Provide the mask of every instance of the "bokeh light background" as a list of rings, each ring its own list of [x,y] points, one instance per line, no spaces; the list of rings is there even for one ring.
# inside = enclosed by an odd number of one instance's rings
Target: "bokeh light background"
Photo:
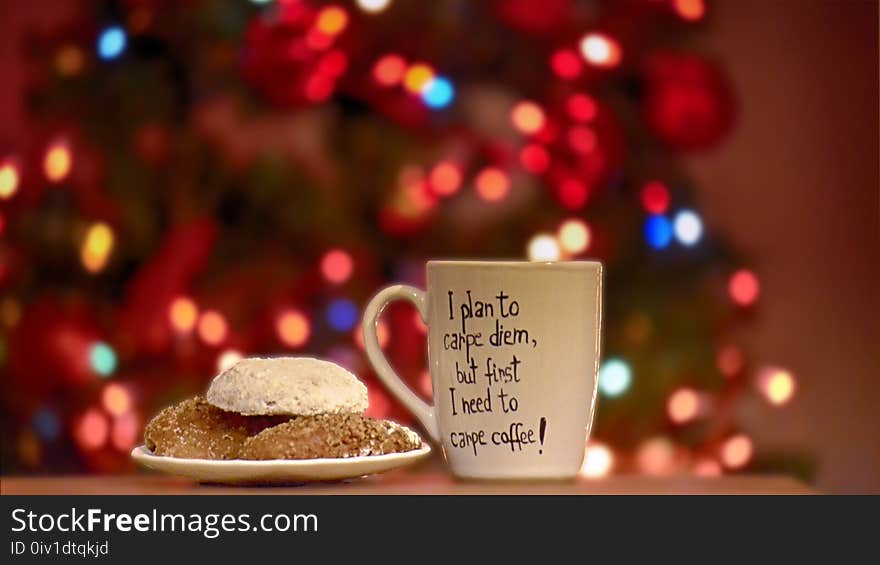
[[[597,258],[609,265],[609,305],[598,427],[585,453],[584,476],[637,472],[658,475],[783,471],[840,491],[879,489],[877,424],[868,400],[876,398],[877,272],[876,7],[869,3],[719,2],[696,0],[493,2],[362,0],[348,2],[123,0],[116,2],[7,3],[3,28],[3,125],[0,135],[0,311],[3,327],[3,473],[132,472],[127,453],[139,440],[144,421],[161,406],[198,392],[217,371],[252,353],[308,353],[328,357],[359,373],[370,385],[371,415],[411,422],[369,374],[357,328],[361,307],[387,281],[423,283],[422,261],[429,257],[512,257],[535,260]],[[431,381],[424,368],[424,324],[402,305],[380,323],[380,342],[416,390],[429,398]]]

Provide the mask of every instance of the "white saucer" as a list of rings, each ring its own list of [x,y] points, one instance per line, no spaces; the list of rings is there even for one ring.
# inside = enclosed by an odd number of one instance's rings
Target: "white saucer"
[[[131,456],[140,465],[161,472],[188,477],[203,482],[226,483],[297,483],[315,481],[328,481],[354,478],[387,471],[412,464],[428,455],[431,451],[430,446],[424,443],[419,449],[406,452],[381,455],[344,458],[329,458],[298,460],[211,460],[157,456],[143,445],[132,449]]]

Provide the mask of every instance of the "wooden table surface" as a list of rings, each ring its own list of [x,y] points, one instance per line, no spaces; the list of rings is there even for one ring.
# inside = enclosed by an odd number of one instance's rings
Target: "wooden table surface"
[[[3,495],[24,494],[266,494],[277,495],[348,494],[385,495],[414,494],[567,494],[585,495],[606,494],[815,494],[814,490],[790,477],[759,475],[743,475],[703,478],[688,476],[673,477],[617,476],[600,479],[581,479],[571,482],[467,482],[457,481],[444,472],[418,472],[399,470],[382,475],[346,482],[274,487],[234,487],[215,485],[203,485],[186,479],[160,475],[135,474],[129,475],[20,477],[9,476],[0,478],[0,491]]]

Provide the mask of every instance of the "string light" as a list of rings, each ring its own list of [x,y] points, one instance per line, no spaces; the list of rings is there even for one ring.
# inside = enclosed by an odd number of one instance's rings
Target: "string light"
[[[700,407],[700,397],[693,389],[687,388],[681,388],[674,392],[670,397],[667,404],[667,412],[670,419],[673,423],[680,424],[685,424],[694,420],[699,413]]]
[[[45,441],[54,441],[60,435],[61,427],[61,422],[56,412],[48,408],[41,408],[34,413],[32,420],[32,424],[38,436]]]
[[[519,153],[520,162],[524,169],[534,174],[540,174],[546,172],[550,163],[550,158],[549,154],[545,148],[538,144],[527,144]]]
[[[348,65],[348,58],[342,50],[335,49],[322,55],[317,63],[317,69],[318,73],[334,79],[342,75],[345,71]]]
[[[329,282],[336,285],[341,285],[350,279],[354,269],[354,264],[350,254],[340,249],[334,249],[327,252],[323,257],[321,261],[321,271],[325,279]]]
[[[693,22],[701,19],[704,17],[706,10],[704,0],[673,0],[672,4],[676,14],[684,20]]]
[[[530,239],[527,248],[527,254],[530,261],[557,261],[560,257],[560,251],[559,246],[556,240],[552,235],[546,234],[537,234]]]
[[[57,52],[55,59],[55,66],[59,74],[66,77],[70,77],[79,73],[82,69],[84,65],[84,58],[82,50],[75,46],[71,45],[66,45]]]
[[[564,49],[553,52],[550,61],[551,68],[555,74],[561,78],[570,80],[576,78],[581,73],[581,64],[580,59],[575,51]]]
[[[573,151],[582,154],[588,154],[595,150],[597,143],[597,139],[596,135],[591,128],[584,126],[574,126],[568,130],[568,142]]]
[[[459,189],[462,179],[462,175],[459,167],[455,164],[451,162],[440,162],[434,166],[429,175],[429,181],[432,188],[435,193],[442,196],[448,196],[456,193]]]
[[[433,69],[429,66],[423,63],[417,63],[410,66],[405,73],[403,79],[404,88],[412,94],[421,94],[422,90],[435,76]]]
[[[632,381],[632,371],[629,364],[621,358],[610,358],[601,364],[598,375],[599,381],[599,388],[603,395],[610,397],[618,397],[628,390]]]
[[[327,309],[327,320],[330,326],[335,330],[341,332],[346,332],[352,329],[357,322],[358,312],[357,308],[353,302],[347,299],[336,299],[331,302]]]
[[[606,445],[599,442],[592,441],[587,444],[582,465],[579,474],[584,477],[591,478],[596,478],[606,476],[611,472],[614,464],[614,456],[612,450]]]
[[[743,307],[748,307],[753,305],[759,297],[760,293],[760,286],[758,278],[752,271],[745,269],[737,270],[731,277],[728,286],[728,291],[732,301],[737,305]]]
[[[434,77],[425,83],[421,91],[421,96],[424,103],[429,107],[433,109],[441,109],[447,107],[453,102],[455,95],[455,90],[450,80],[444,77]]]
[[[232,367],[242,359],[243,355],[240,351],[233,349],[227,349],[218,355],[217,360],[217,369],[218,373],[222,373]]]
[[[111,26],[103,30],[99,36],[97,44],[97,52],[100,58],[106,60],[111,60],[120,56],[126,48],[127,38],[125,30],[120,26]]]
[[[573,178],[569,178],[561,182],[558,189],[558,197],[562,205],[569,210],[576,210],[582,208],[586,203],[588,195],[587,187],[581,182]]]
[[[308,78],[304,86],[304,94],[307,99],[313,102],[321,102],[329,99],[333,92],[335,87],[335,83],[333,79],[323,74],[314,74]]]
[[[348,15],[346,11],[339,6],[331,5],[321,9],[316,18],[315,27],[320,32],[329,36],[335,36],[343,32],[348,23]]]
[[[542,128],[545,122],[545,116],[543,110],[535,103],[531,101],[523,101],[516,104],[513,108],[510,116],[513,126],[520,132],[524,134],[531,134],[537,132]]]
[[[195,328],[198,318],[198,309],[195,302],[190,297],[180,296],[171,301],[168,312],[169,321],[173,329],[180,333],[189,333]]]
[[[106,266],[114,245],[114,235],[110,226],[103,222],[98,222],[91,225],[87,231],[81,247],[80,254],[81,261],[85,269],[91,273],[97,273]]]
[[[394,54],[386,54],[377,60],[373,68],[373,77],[380,85],[390,87],[401,83],[407,70],[406,67],[406,62],[401,56]]]
[[[721,460],[725,467],[732,469],[739,469],[745,467],[753,457],[754,447],[750,438],[744,434],[739,434],[729,438],[722,444],[720,456]]]
[[[357,6],[364,11],[370,13],[378,13],[383,11],[389,7],[391,0],[356,0]]]
[[[475,180],[476,189],[479,196],[484,200],[488,202],[496,202],[505,198],[509,191],[509,180],[506,174],[498,168],[491,167],[487,167],[478,174]]]
[[[0,166],[0,199],[7,200],[11,198],[18,190],[20,181],[20,176],[18,167],[12,159],[5,159]]]
[[[133,405],[131,395],[126,387],[118,383],[109,383],[104,388],[101,395],[102,406],[111,416],[121,416],[130,410]]]
[[[650,214],[662,214],[666,212],[670,204],[670,195],[668,190],[664,184],[658,181],[650,181],[645,184],[641,190],[640,197],[643,208]]]
[[[651,247],[655,249],[663,249],[669,245],[673,236],[673,229],[671,224],[665,216],[659,215],[651,215],[646,221],[644,228],[644,233],[646,240]]]
[[[74,431],[74,436],[80,446],[84,449],[90,451],[97,450],[106,444],[109,433],[109,425],[106,416],[98,409],[93,408],[88,410],[82,415],[77,424]]]
[[[595,101],[590,97],[585,94],[579,93],[575,93],[569,97],[566,108],[569,114],[574,120],[582,122],[589,122],[595,119],[598,110]]]
[[[621,61],[622,57],[622,52],[618,43],[610,37],[604,34],[596,32],[592,32],[585,35],[580,42],[580,50],[583,57],[587,62],[597,67],[606,68],[616,67]]]
[[[90,347],[89,354],[89,363],[92,370],[97,374],[103,377],[108,377],[113,374],[117,366],[117,359],[116,354],[112,347],[108,344],[103,342],[97,342]]]
[[[674,221],[674,228],[675,236],[682,245],[689,246],[693,246],[700,240],[703,230],[702,222],[699,216],[693,210],[682,210],[676,214]]]
[[[796,386],[794,376],[787,370],[775,367],[769,367],[760,371],[757,381],[758,387],[763,396],[772,404],[777,406],[781,406],[789,402],[795,394]]]
[[[134,445],[137,440],[140,429],[138,419],[132,412],[121,415],[113,419],[113,422],[110,436],[110,440],[114,448],[122,452],[128,452]]]
[[[643,442],[638,448],[636,452],[636,459],[637,465],[642,472],[648,475],[667,475],[673,472],[675,465],[675,447],[671,441],[665,437],[654,437]]]
[[[559,227],[557,234],[557,238],[562,249],[571,254],[578,254],[584,252],[588,247],[590,240],[590,232],[586,223],[579,219],[574,218],[565,221]]]
[[[215,346],[221,344],[226,338],[228,331],[227,323],[223,315],[215,310],[206,310],[199,316],[197,329],[199,336],[206,344]]]
[[[714,477],[722,475],[722,468],[720,464],[712,458],[707,457],[703,457],[696,460],[693,469],[695,475],[703,477]]]
[[[279,340],[286,345],[294,348],[303,346],[308,341],[311,331],[309,319],[305,314],[298,310],[294,309],[288,309],[280,313],[276,320],[276,330]]]
[[[743,354],[739,348],[733,345],[727,345],[719,350],[716,361],[720,373],[727,378],[731,378],[740,372],[743,368],[745,362]]]
[[[57,183],[65,179],[71,171],[72,165],[72,153],[67,143],[63,141],[54,141],[47,149],[43,162],[44,173],[49,181]]]

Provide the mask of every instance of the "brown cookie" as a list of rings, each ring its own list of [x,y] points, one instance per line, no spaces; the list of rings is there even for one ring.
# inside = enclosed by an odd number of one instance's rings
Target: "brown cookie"
[[[255,460],[288,459],[341,458],[402,452],[418,449],[422,443],[415,433],[390,421],[369,419],[358,414],[321,414],[310,416],[300,416],[287,422],[264,430],[256,435],[245,440],[239,458]]]
[[[222,410],[210,404],[202,397],[198,396],[184,401],[163,410],[147,424],[144,434],[145,444],[154,454],[173,457],[207,459],[234,459],[238,457],[245,440],[271,426],[287,421],[288,417],[249,417]]]

